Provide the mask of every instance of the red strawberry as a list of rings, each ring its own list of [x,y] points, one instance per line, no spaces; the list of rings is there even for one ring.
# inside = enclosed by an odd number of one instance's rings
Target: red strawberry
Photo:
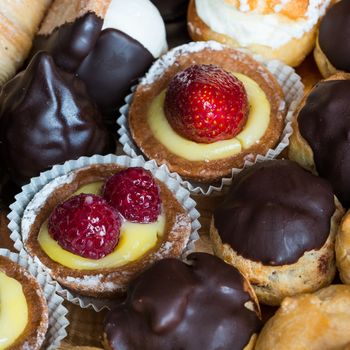
[[[209,143],[232,138],[240,132],[246,123],[249,109],[247,95],[243,84],[231,74],[219,67],[212,65],[193,65],[175,75],[170,82],[166,95],[164,108],[166,116],[171,126],[177,133],[190,140],[201,143]]]
[[[70,198],[55,208],[49,218],[48,229],[51,236],[66,250],[83,257],[93,259],[99,259],[109,254],[113,251],[119,240],[121,220],[117,211],[107,203],[107,201],[102,197],[90,194],[81,194]]]
[[[161,211],[161,203],[158,186],[150,172],[142,168],[136,167],[131,167],[116,174],[107,180],[103,190],[103,197],[124,216],[125,219],[132,222],[144,223],[155,222],[157,219]]]

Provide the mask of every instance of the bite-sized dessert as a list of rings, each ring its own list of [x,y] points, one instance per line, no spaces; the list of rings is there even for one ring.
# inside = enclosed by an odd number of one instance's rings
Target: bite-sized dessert
[[[339,71],[350,72],[350,44],[348,39],[350,36],[350,2],[347,0],[341,0],[343,1],[336,2],[321,21],[318,33],[314,55],[317,65],[322,75],[326,78],[338,72]]]
[[[157,262],[135,279],[129,287],[125,300],[116,304],[106,317],[104,329],[104,349],[115,350],[119,349],[170,350],[184,349],[189,350],[212,350],[223,349],[250,350],[254,348],[256,334],[260,328],[260,310],[254,292],[249,283],[238,270],[211,255],[204,253],[193,253],[188,256],[188,264],[176,259],[164,259]],[[129,330],[138,330],[133,333]]]
[[[164,23],[156,7],[148,0],[105,0],[101,1],[93,0],[55,0],[42,24],[39,32],[34,41],[34,52],[45,50],[52,54],[56,62],[62,69],[76,73],[78,77],[84,81],[90,94],[104,113],[116,113],[117,107],[123,104],[124,99],[130,88],[149,67],[154,60],[167,50],[166,37]]]
[[[244,47],[269,59],[278,59],[291,66],[298,66],[314,46],[319,21],[333,0],[299,0],[291,1],[279,0],[275,1],[269,0],[256,1],[250,0],[246,1],[234,0],[191,0],[188,15],[188,26],[190,34],[193,40],[215,40],[234,47]]]
[[[327,181],[314,175],[293,162],[284,159],[257,163],[236,176],[224,201],[215,209],[210,230],[211,237],[215,254],[236,267],[245,275],[252,285],[260,302],[271,305],[278,305],[285,297],[316,290],[331,283],[335,273],[334,243],[338,225],[343,213],[343,209],[333,194],[332,188]]]
[[[0,314],[0,349],[33,350],[39,350],[43,344],[48,326],[48,310],[45,298],[40,286],[36,279],[20,266],[6,257],[0,255],[0,299],[1,303]]]
[[[159,164],[166,164],[170,170],[176,172],[185,178],[202,182],[211,182],[231,174],[232,168],[242,168],[247,157],[254,158],[259,154],[264,155],[280,141],[280,137],[285,124],[286,105],[282,90],[274,76],[261,64],[244,53],[211,42],[209,43],[192,43],[173,50],[156,62],[138,86],[129,109],[128,122],[132,137],[139,148],[148,158],[153,159]]]
[[[4,85],[0,93],[0,161],[11,177],[11,180],[20,185],[55,164],[61,163],[67,160],[95,154],[106,154],[115,149],[107,128],[103,125],[101,116],[95,105],[88,96],[84,83],[73,74],[65,72],[56,66],[51,56],[43,51],[34,56],[27,68]]]
[[[349,327],[350,321],[350,287],[342,285],[331,285],[312,294],[304,294],[283,300],[281,306],[276,313],[266,324],[263,328],[258,338],[255,350],[272,350],[276,349],[291,350],[298,350],[305,349],[309,350],[332,349],[346,350],[349,349],[350,339]]]
[[[21,0],[19,1],[1,1],[0,4],[0,54],[0,86],[13,76],[22,65],[28,54],[32,46],[32,41],[47,10],[52,0]]]
[[[331,184],[335,194],[346,208],[350,206],[350,183],[348,180],[350,176],[350,145],[349,141],[350,129],[350,74],[342,73],[337,74],[325,80],[320,82],[305,96],[296,113],[293,123],[293,134],[290,140],[289,157],[299,163],[306,168],[318,173],[322,177],[326,178]]]
[[[164,257],[179,257],[188,243],[191,232],[191,218],[187,211],[177,199],[173,188],[169,189],[165,183],[153,177],[151,172],[140,167],[124,167],[117,164],[108,163],[91,165],[72,171],[49,182],[35,195],[24,211],[21,223],[21,233],[25,248],[31,256],[36,257],[57,281],[79,294],[98,297],[109,297],[125,291],[130,279],[155,261]],[[183,199],[187,196],[182,193]]]
[[[339,227],[338,233],[336,237],[335,251],[336,255],[336,261],[341,281],[346,284],[350,284],[350,211],[348,211],[343,218],[341,223]]]

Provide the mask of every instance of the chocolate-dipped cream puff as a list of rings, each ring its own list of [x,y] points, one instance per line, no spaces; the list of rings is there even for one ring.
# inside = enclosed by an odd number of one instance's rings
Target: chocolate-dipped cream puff
[[[308,172],[295,163],[287,160],[275,160],[256,164],[240,173],[235,179],[224,201],[214,212],[210,233],[216,255],[238,268],[252,284],[260,302],[277,306],[285,297],[304,292],[314,291],[331,283],[335,273],[334,244],[335,236],[343,210],[335,198],[328,182]]]

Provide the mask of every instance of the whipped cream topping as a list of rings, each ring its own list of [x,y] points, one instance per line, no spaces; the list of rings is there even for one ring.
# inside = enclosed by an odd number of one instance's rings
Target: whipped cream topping
[[[104,21],[102,29],[113,28],[121,31],[125,33],[142,44],[156,58],[167,51],[167,46],[165,26],[162,18],[157,8],[148,0],[112,0],[108,8]]]
[[[279,13],[290,0],[280,0],[274,7],[275,13],[271,14],[263,14],[259,13],[259,7],[254,11],[250,11],[249,3],[245,0],[240,1],[239,9],[223,0],[195,0],[197,13],[204,23],[205,23],[214,31],[228,36],[234,38],[242,47],[257,44],[273,48],[279,48],[294,38],[298,39],[302,37],[305,33],[310,31],[313,27],[324,14],[331,0],[310,0],[305,15],[296,20],[293,20]]]

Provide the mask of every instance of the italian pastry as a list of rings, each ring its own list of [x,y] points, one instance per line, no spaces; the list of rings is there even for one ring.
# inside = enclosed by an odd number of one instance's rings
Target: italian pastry
[[[21,230],[25,249],[43,265],[55,280],[78,294],[96,297],[110,297],[123,292],[130,280],[153,262],[164,257],[179,257],[187,244],[191,231],[191,220],[190,216],[163,182],[155,179],[150,171],[137,167],[124,168],[116,164],[95,164],[68,173],[55,179],[42,188],[34,197],[25,209],[21,224]]]
[[[10,349],[27,350],[25,349],[39,350],[43,343],[48,326],[48,310],[45,298],[37,280],[21,267],[6,257],[0,255],[0,298],[1,302],[0,317],[0,350]]]
[[[346,0],[342,0],[333,5],[332,7],[321,21],[315,48],[314,53],[315,60],[322,75],[326,78],[340,71],[349,72],[350,74],[350,45],[348,39],[350,35],[350,3]]]
[[[319,20],[325,13],[332,1],[326,0],[306,1],[308,0],[286,1],[282,0],[274,1],[267,0],[259,1],[215,0],[191,0],[188,13],[188,24],[189,32],[193,40],[215,40],[234,47],[244,47],[269,59],[278,59],[291,66],[298,66],[314,47]]]
[[[341,281],[346,284],[350,284],[350,254],[349,256],[350,248],[350,212],[348,211],[343,218],[339,228],[338,233],[336,237],[336,242],[335,247],[337,267],[338,269]]]
[[[329,181],[334,189],[334,193],[345,207],[349,207],[350,203],[350,185],[348,179],[350,175],[350,147],[348,137],[350,130],[350,74],[343,73],[339,73],[325,80],[318,83],[304,98],[297,110],[295,118],[293,122],[293,134],[290,140],[289,158],[298,162],[303,166],[317,173]]]
[[[212,182],[232,173],[232,168],[242,167],[247,157],[254,158],[259,154],[264,155],[279,142],[284,125],[286,106],[282,90],[275,78],[264,66],[242,52],[212,43],[192,43],[173,50],[156,62],[138,86],[129,109],[128,122],[132,138],[141,151],[150,159],[154,159],[159,164],[166,164],[170,170],[176,172],[185,178],[202,182]]]
[[[312,294],[303,294],[293,297],[284,299],[280,307],[275,314],[264,326],[258,338],[255,350],[272,350],[276,349],[291,350],[296,350],[306,349],[310,350],[329,349],[348,350],[350,345],[350,336],[348,331],[350,320],[350,287],[343,285],[331,285]]]
[[[14,76],[17,70],[21,67],[30,51],[33,38],[39,28],[39,26],[52,0],[40,0],[36,1],[26,0],[18,1],[1,1],[0,6],[0,43],[0,86],[13,76]]]
[[[166,35],[164,23],[156,7],[148,0],[105,0],[101,1],[91,0],[86,1],[80,0],[55,0],[43,22],[34,42],[34,52],[41,50],[47,51],[53,56],[56,63],[60,68],[76,74],[85,84],[90,95],[106,115],[116,113],[117,107],[121,106],[130,88],[149,67],[154,60],[167,50]]]
[[[199,349],[208,350],[226,349],[249,350],[254,348],[256,335],[260,328],[260,312],[256,297],[249,283],[236,269],[213,256],[205,253],[193,253],[188,256],[188,263],[175,259],[164,259],[159,261],[135,279],[128,289],[126,299],[118,302],[106,317],[104,328],[104,345],[107,350],[130,349],[159,350],[163,349],[174,350],[178,349],[195,350]],[[129,332],[132,328],[138,332]]]
[[[237,175],[224,201],[215,209],[210,230],[214,253],[237,268],[245,275],[252,285],[260,302],[271,305],[278,305],[286,297],[305,292],[312,292],[330,284],[335,274],[334,241],[343,210],[333,194],[332,188],[328,182],[314,175],[293,162],[284,159],[257,163]]]
[[[44,171],[55,164],[61,163],[67,160],[95,154],[106,154],[115,149],[107,128],[103,125],[102,118],[94,103],[89,97],[83,82],[70,73],[64,71],[57,67],[49,54],[41,52],[34,56],[27,68],[4,85],[0,93],[0,160],[6,171],[16,184],[21,185],[28,181],[31,177],[38,176],[40,172]]]

